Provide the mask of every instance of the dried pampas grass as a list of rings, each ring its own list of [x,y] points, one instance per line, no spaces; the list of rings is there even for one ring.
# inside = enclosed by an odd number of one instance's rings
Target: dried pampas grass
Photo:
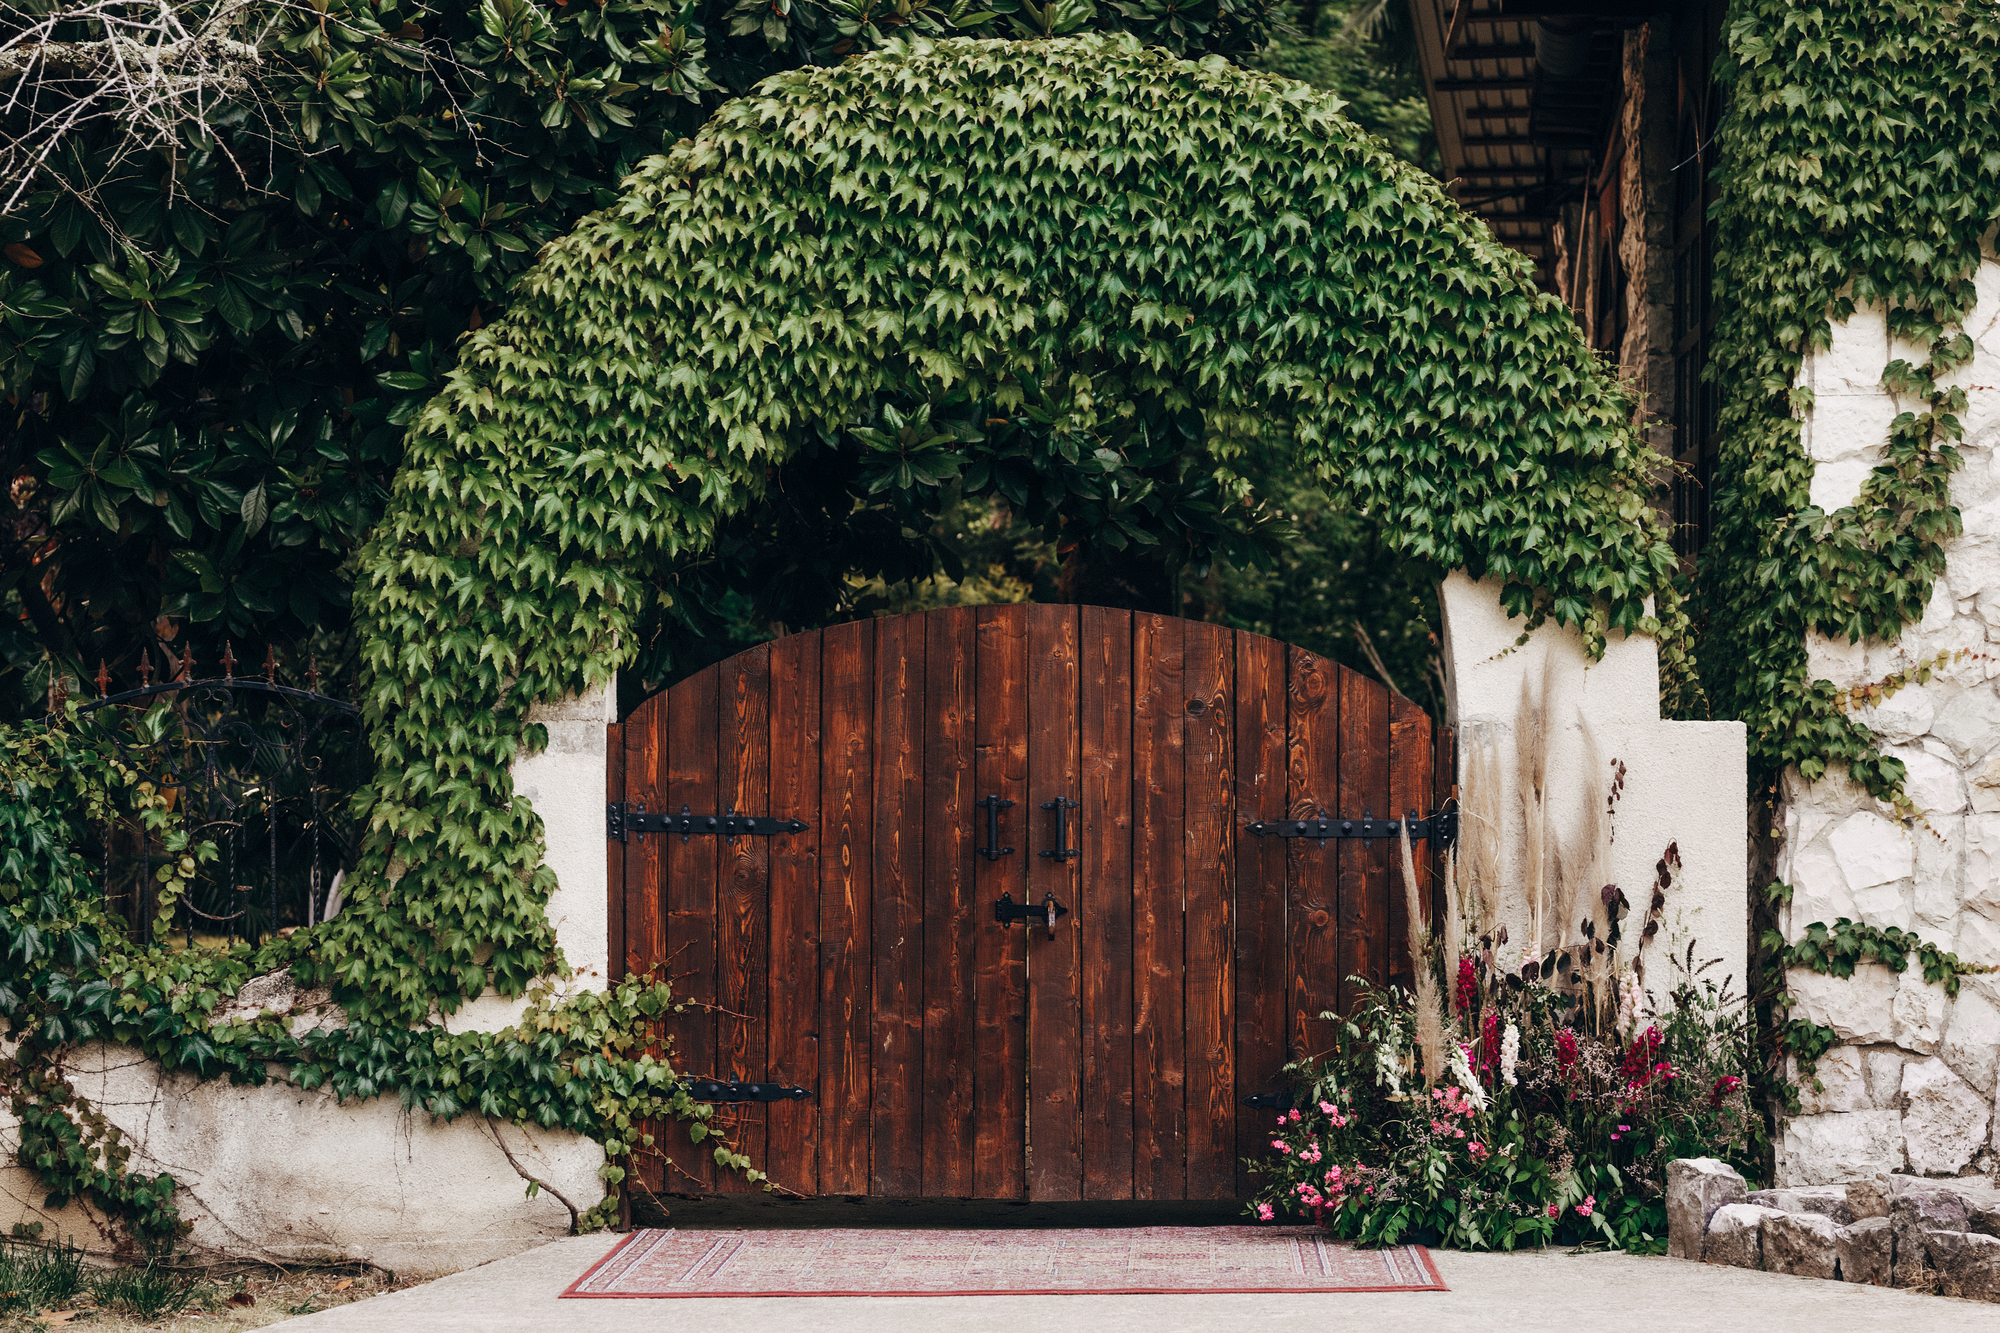
[[[1461,803],[1461,840],[1473,918],[1466,928],[1468,934],[1489,934],[1499,927],[1502,896],[1503,797],[1497,748],[1483,736],[1471,745],[1467,760],[1467,779]]]
[[[1529,917],[1526,955],[1539,961],[1544,952],[1548,862],[1547,789],[1549,744],[1548,729],[1550,673],[1543,668],[1538,699],[1524,674],[1515,725],[1517,765],[1517,793],[1523,825],[1522,872],[1526,882]]]
[[[1435,1085],[1445,1066],[1446,1028],[1437,979],[1430,948],[1430,931],[1425,927],[1421,888],[1416,872],[1407,821],[1400,823],[1400,848],[1407,909],[1409,949],[1412,963],[1415,1039],[1423,1054],[1423,1071],[1427,1090]]]

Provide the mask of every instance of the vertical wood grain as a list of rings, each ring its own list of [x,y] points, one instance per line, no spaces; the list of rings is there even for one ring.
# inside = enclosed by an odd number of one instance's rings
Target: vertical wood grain
[[[1293,1060],[1323,1052],[1331,1048],[1332,1029],[1318,1015],[1340,1010],[1343,956],[1340,946],[1339,843],[1287,839],[1289,1001],[1292,1007],[1289,1042]],[[1295,647],[1288,647],[1288,803],[1292,819],[1359,814],[1340,809],[1340,699],[1337,664]]]
[[[969,607],[928,612],[921,620],[925,640],[924,831],[924,976],[922,1192],[926,1198],[972,1197],[975,1192],[975,943],[981,931],[998,928],[978,914],[974,847],[983,822],[976,807],[975,760],[976,611]]]
[[[1433,748],[1430,717],[1416,704],[1398,693],[1390,696],[1389,738],[1390,816],[1399,819],[1424,816],[1432,788]],[[1408,893],[1404,884],[1399,843],[1391,852],[1391,882],[1388,944],[1390,981],[1407,987],[1413,982],[1415,965],[1409,945]],[[1416,896],[1423,916],[1417,924],[1420,931],[1430,927],[1430,842],[1421,841],[1412,843],[1412,857],[1418,884]]]
[[[744,836],[718,845],[718,985],[717,1070],[761,1082],[767,1078],[767,976],[769,969],[769,864],[772,838]],[[759,816],[770,813],[770,647],[758,646],[720,663],[719,780],[721,810]],[[748,1102],[727,1112],[731,1135],[738,1149],[760,1165],[767,1161],[767,1104]],[[759,1188],[731,1170],[716,1175],[718,1192],[745,1192]]]
[[[1184,676],[1185,620],[1140,613],[1134,617],[1133,688],[1134,695],[1133,1038],[1134,1078],[1134,1192],[1141,1199],[1174,1199],[1186,1196],[1186,1133],[1184,991],[1185,719],[1188,700]]]
[[[819,1193],[818,1124],[821,1113],[819,1045],[820,969],[819,965],[820,849],[827,818],[821,799],[820,631],[779,639],[770,649],[770,813],[777,818],[796,818],[811,825],[805,832],[773,839],[769,850],[770,968],[767,985],[769,1077],[780,1084],[813,1089],[814,1099],[773,1103],[767,1113],[767,1161],[759,1164],[779,1184],[803,1194]]]
[[[678,1070],[699,1078],[717,1075],[717,1030],[717,884],[718,838],[653,835],[651,840],[664,846],[667,871],[666,969],[677,997],[696,1005],[666,1022]],[[720,664],[703,670],[675,687],[669,716],[666,775],[661,808],[674,813],[686,805],[693,814],[707,814],[719,809],[718,732]],[[715,1185],[715,1167],[709,1146],[692,1144],[671,1128],[665,1137],[670,1165],[667,1182],[668,1189],[707,1189]]]
[[[872,621],[830,627],[822,632],[822,797],[820,935],[820,1185],[822,1193],[864,1195],[870,1188],[872,1135],[871,1042],[874,824],[872,757],[875,628]]]
[[[666,876],[664,839],[634,835],[625,847],[625,970],[652,980],[663,974],[666,955]],[[633,807],[655,812],[663,808],[666,734],[671,697],[663,693],[644,701],[623,726],[625,755],[624,800]],[[655,1194],[665,1187],[665,1161],[661,1151],[635,1153],[632,1165],[641,1184]],[[650,1122],[646,1129],[660,1146],[680,1130],[678,1125]],[[648,1050],[658,1058],[667,1055],[664,1024],[656,1024]]]
[[[1348,977],[1363,977],[1378,987],[1388,980],[1389,946],[1389,902],[1392,889],[1391,858],[1399,855],[1390,839],[1377,839],[1364,846],[1361,840],[1349,839],[1339,843],[1339,884],[1341,1011],[1350,1012],[1357,998]],[[1377,818],[1387,817],[1390,805],[1389,768],[1389,695],[1385,686],[1345,667],[1339,669],[1340,727],[1339,805],[1344,818],[1372,811]]]
[[[993,794],[1014,802],[1001,819],[1001,843],[1015,848],[1010,856],[975,861],[977,914],[975,1028],[974,1195],[981,1198],[1016,1199],[1027,1197],[1026,1134],[1026,940],[1023,928],[1002,928],[990,916],[990,905],[1007,892],[1020,902],[1028,890],[1028,864],[1035,859],[1028,780],[1028,649],[1026,606],[981,607],[976,614],[975,800]]]
[[[1237,839],[1235,847],[1237,920],[1234,942],[1234,981],[1236,989],[1235,1091],[1238,1107],[1243,1096],[1279,1091],[1287,1058],[1286,856],[1284,839],[1249,835],[1248,824],[1286,818],[1287,693],[1285,647],[1266,637],[1240,632],[1236,634],[1235,818]],[[1241,1110],[1236,1121],[1236,1191],[1240,1197],[1251,1193],[1254,1185],[1241,1162],[1268,1151],[1267,1126],[1251,1113]]]
[[[1184,752],[1185,989],[1186,1198],[1227,1199],[1235,1192],[1234,991],[1231,981],[1231,934],[1233,926],[1233,719],[1235,694],[1233,633],[1224,627],[1190,622],[1184,629],[1184,675],[1187,697]]]
[[[876,619],[874,773],[872,1092],[873,1155],[870,1193],[888,1197],[915,1197],[921,1195],[924,1063],[924,777],[925,643],[921,616],[909,615]]]
[[[1081,1198],[1080,1035],[1079,1029],[1078,860],[1035,856],[1029,866],[1029,896],[1038,903],[1051,891],[1072,913],[1058,924],[1051,940],[1046,929],[1032,932],[1028,943],[1029,1039],[1029,1195],[1036,1200],[1075,1200]],[[1043,802],[1058,798],[1079,799],[1078,614],[1076,607],[1039,605],[1028,607],[1029,790],[1033,833],[1028,845],[1036,851],[1054,846],[1058,812],[1040,809]]]
[[[604,979],[606,986],[615,986],[626,973],[625,912],[625,842],[607,839],[607,975]],[[606,728],[606,803],[624,802],[625,764],[623,726],[613,722]]]
[[[1077,845],[1083,854],[1076,916],[1081,948],[1082,1104],[1083,1198],[1090,1199],[1132,1198],[1133,1102],[1132,1061],[1132,641],[1131,612],[1084,606],[1080,611],[1081,827]]]

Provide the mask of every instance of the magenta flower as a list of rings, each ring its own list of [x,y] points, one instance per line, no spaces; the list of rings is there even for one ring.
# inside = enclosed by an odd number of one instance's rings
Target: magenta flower
[[[1257,1207],[1257,1215],[1260,1220],[1268,1221],[1273,1219],[1274,1213],[1270,1204],[1266,1203],[1260,1203]]]
[[[1548,1215],[1552,1218],[1558,1217],[1560,1213],[1560,1205],[1556,1203],[1551,1203],[1547,1208]]]
[[[1594,1194],[1586,1197],[1584,1201],[1576,1207],[1576,1211],[1580,1216],[1589,1217],[1593,1214],[1595,1202]]]

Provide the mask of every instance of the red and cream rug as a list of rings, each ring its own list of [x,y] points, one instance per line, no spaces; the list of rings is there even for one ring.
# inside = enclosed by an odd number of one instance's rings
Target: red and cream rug
[[[1309,1227],[1265,1228],[1242,1226],[988,1231],[979,1230],[639,1231],[630,1235],[562,1294],[567,1298],[1116,1294],[1429,1291],[1446,1289],[1423,1246],[1357,1250]]]

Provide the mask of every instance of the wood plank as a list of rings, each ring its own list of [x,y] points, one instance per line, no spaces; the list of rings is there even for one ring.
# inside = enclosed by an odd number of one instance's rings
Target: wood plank
[[[1247,824],[1283,817],[1286,809],[1286,757],[1287,735],[1286,656],[1283,644],[1265,637],[1239,631],[1236,635],[1235,815],[1236,925],[1234,944],[1236,1098],[1281,1090],[1288,1018],[1286,951],[1286,856],[1284,840],[1248,835]],[[1250,1194],[1254,1186],[1241,1160],[1258,1157],[1267,1149],[1266,1124],[1246,1112],[1236,1119],[1236,1189],[1239,1197]]]
[[[760,1082],[767,1078],[767,977],[769,968],[768,887],[771,837],[741,837],[718,844],[718,1069]],[[770,814],[770,648],[764,644],[741,653],[720,664],[719,785],[722,810],[755,815]],[[767,1160],[767,1104],[751,1103],[729,1108],[725,1114],[735,1146],[761,1168]],[[719,1192],[745,1192],[762,1189],[733,1171],[718,1171]]]
[[[1077,845],[1083,852],[1079,899],[1075,907],[1080,947],[1082,1190],[1085,1199],[1128,1199],[1132,1197],[1133,1097],[1132,1042],[1132,617],[1129,611],[1084,606],[1080,612],[1081,823]]]
[[[614,986],[625,976],[625,937],[625,842],[607,839],[607,974],[603,980],[607,987]],[[625,761],[623,725],[611,722],[606,729],[606,804],[620,803],[625,800]]]
[[[807,821],[812,826],[803,833],[769,840],[770,971],[767,983],[769,1077],[784,1085],[814,1089],[815,1099],[774,1103],[767,1112],[766,1161],[759,1164],[777,1183],[803,1194],[818,1194],[819,1054],[819,866],[825,819],[821,798],[820,633],[816,631],[781,639],[772,645],[770,663],[771,815]]]
[[[625,850],[625,971],[653,981],[665,971],[666,949],[665,839],[630,835]],[[623,726],[625,761],[624,799],[631,805],[653,811],[663,808],[665,745],[671,700],[666,692],[642,702]],[[636,1154],[632,1166],[641,1185],[656,1194],[665,1188],[665,1144],[685,1131],[676,1123],[650,1122],[644,1130],[655,1138],[653,1149]],[[664,1025],[659,1024],[647,1050],[658,1058],[668,1058]]]
[[[1455,734],[1450,727],[1434,723],[1432,734],[1434,750],[1433,765],[1433,806],[1440,811],[1457,811],[1457,788]],[[1442,920],[1449,909],[1445,896],[1449,891],[1447,879],[1448,857],[1455,849],[1433,847],[1433,865],[1437,878],[1434,899],[1434,920]],[[1455,976],[1456,963],[1452,961],[1447,970],[1447,981]]]
[[[872,888],[873,861],[872,762],[875,625],[871,620],[832,627],[822,631],[822,704],[823,716],[820,941],[820,1189],[825,1194],[865,1195],[870,1187],[871,1118]]]
[[[1186,1198],[1229,1199],[1235,1194],[1235,1114],[1231,964],[1232,894],[1234,653],[1232,631],[1216,625],[1189,622],[1184,631],[1184,678],[1188,699],[1184,743],[1185,1022]]]
[[[1049,892],[1072,911],[1053,931],[1027,929],[1028,941],[1029,1197],[1036,1200],[1078,1200],[1081,1196],[1079,957],[1077,919],[1079,860],[1037,856],[1028,865],[1030,901],[1041,902]],[[1054,849],[1059,811],[1040,809],[1043,802],[1061,798],[1079,800],[1078,613],[1074,606],[1037,605],[1028,607],[1028,658],[1029,782],[1033,835],[1026,850]],[[1072,816],[1070,846],[1076,846]]]
[[[1395,885],[1389,862],[1397,854],[1390,839],[1378,839],[1365,846],[1358,839],[1339,842],[1339,885],[1341,1012],[1351,1012],[1357,994],[1347,977],[1364,977],[1375,987],[1387,983],[1389,956],[1389,905]],[[1344,667],[1339,670],[1340,720],[1339,803],[1344,818],[1357,811],[1386,817],[1390,806],[1389,765],[1389,693],[1383,684]]]
[[[975,948],[981,930],[998,928],[977,913],[975,837],[984,824],[975,806],[976,612],[971,608],[950,608],[925,615],[924,864],[923,1196],[960,1199],[975,1194]]]
[[[1389,698],[1389,768],[1391,799],[1390,813],[1401,820],[1413,812],[1419,819],[1426,813],[1432,787],[1433,749],[1430,718],[1418,705],[1398,693]],[[1408,893],[1403,881],[1399,844],[1391,853],[1390,923],[1388,936],[1389,976],[1393,983],[1407,987],[1413,983],[1416,963],[1409,948]],[[1423,915],[1418,928],[1427,929],[1432,920],[1428,903],[1432,881],[1428,840],[1412,843],[1413,860],[1419,884],[1417,896]]]
[[[1318,1015],[1339,1010],[1341,1002],[1341,967],[1337,841],[1323,847],[1304,839],[1287,839],[1289,1004],[1289,1058],[1296,1060],[1331,1049],[1332,1029]],[[1288,646],[1287,802],[1293,818],[1344,815],[1339,806],[1340,731],[1338,665],[1294,646]]]
[[[668,835],[652,835],[651,841],[666,845],[666,971],[677,997],[694,1005],[666,1022],[678,1069],[697,1078],[716,1075],[717,935],[717,869],[719,840],[712,837],[681,839]],[[686,806],[695,813],[714,812],[718,806],[718,724],[720,667],[719,663],[674,686],[667,735],[667,763],[661,808],[675,812]],[[669,1130],[667,1189],[703,1191],[714,1187],[716,1176],[711,1145],[689,1143]]]
[[[889,1197],[920,1197],[922,1184],[924,964],[924,773],[925,644],[921,614],[876,619],[873,839],[873,993],[871,1062],[873,1149],[870,1193]]]
[[[1003,929],[982,911],[975,940],[976,998],[975,1024],[974,1196],[1010,1200],[1026,1197],[1026,940],[1023,928]],[[1019,901],[1027,893],[1027,864],[1033,860],[1028,782],[1028,662],[1027,607],[1016,605],[979,608],[976,614],[975,788],[979,800],[991,794],[1016,803],[1001,816],[1001,845],[1015,847],[1011,855],[975,862],[976,901],[984,907],[1009,892]]]
[[[1133,1020],[1134,1084],[1134,1193],[1140,1199],[1185,1198],[1185,1165],[1184,894],[1184,758],[1187,697],[1184,676],[1184,620],[1139,613],[1134,617],[1133,672],[1134,711]]]

